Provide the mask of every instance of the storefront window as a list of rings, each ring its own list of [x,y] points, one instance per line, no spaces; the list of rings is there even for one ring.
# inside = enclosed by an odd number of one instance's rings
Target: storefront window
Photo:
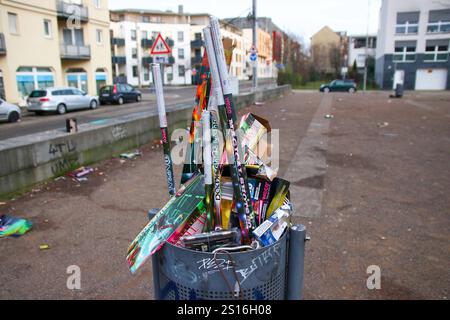
[[[84,72],[69,72],[67,75],[67,82],[69,87],[72,87],[77,88],[83,91],[87,92],[88,88],[87,83],[87,74]]]
[[[50,68],[40,67],[19,67],[16,73],[16,77],[17,85],[20,97],[23,98],[27,97],[33,90],[38,89],[43,89],[54,86],[54,76]]]

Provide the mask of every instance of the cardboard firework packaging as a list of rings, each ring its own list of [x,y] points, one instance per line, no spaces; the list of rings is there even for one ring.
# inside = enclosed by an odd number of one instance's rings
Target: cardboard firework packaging
[[[161,248],[165,242],[175,233],[181,231],[191,215],[197,210],[203,210],[204,204],[203,202],[205,195],[203,176],[199,174],[195,174],[181,190],[173,197],[167,203],[144,228],[130,245],[127,254],[127,262],[131,272],[135,273],[140,266],[155,252]]]
[[[265,219],[267,219],[271,216],[274,211],[282,206],[286,199],[289,191],[290,182],[280,178],[275,178],[272,182],[271,186],[270,195],[270,204],[267,210],[265,217]]]
[[[165,103],[163,93],[163,86],[161,76],[161,70],[159,64],[153,64],[152,66],[155,88],[159,118],[160,126],[162,137],[162,142],[166,167],[166,176],[167,178],[169,195],[172,196],[176,193],[175,185],[175,181],[173,171],[173,167],[172,160],[170,152],[170,140],[165,107]]]
[[[213,87],[216,91],[217,98],[223,97],[223,101],[218,101],[223,132],[225,137],[228,131],[231,137],[231,145],[227,143],[227,150],[232,155],[233,161],[232,175],[234,191],[234,196],[239,217],[243,243],[247,244],[251,242],[249,232],[256,227],[256,222],[250,201],[246,172],[245,167],[240,158],[240,145],[235,131],[234,120],[236,116],[232,99],[231,88],[224,55],[222,42],[221,41],[219,28],[217,19],[210,17],[211,28],[205,28],[211,32],[204,32],[205,36],[205,44],[210,57],[210,65],[213,83]]]

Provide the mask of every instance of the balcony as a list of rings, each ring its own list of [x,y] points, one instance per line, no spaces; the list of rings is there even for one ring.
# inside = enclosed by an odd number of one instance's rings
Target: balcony
[[[0,55],[6,55],[6,46],[5,39],[3,33],[0,33]]]
[[[196,40],[191,41],[191,48],[202,48],[200,47],[204,46],[204,41],[200,39],[196,39]]]
[[[61,44],[60,47],[60,53],[61,59],[78,60],[90,60],[91,56],[91,53],[90,46],[81,45],[77,45]]]
[[[125,65],[126,63],[126,57],[124,56],[112,56],[112,64],[114,64]]]
[[[166,38],[165,40],[166,42],[169,47],[169,48],[173,48],[174,44],[174,40],[170,39],[171,38]]]
[[[75,21],[72,22],[76,23],[77,19],[78,20],[82,22],[86,22],[89,20],[88,13],[88,9],[86,6],[70,3],[60,0],[56,0],[56,9],[58,18],[65,19],[67,19],[73,17]]]
[[[114,37],[112,38],[111,39],[111,44],[114,45],[118,45],[116,46],[121,47],[125,46],[125,40],[124,38],[120,38]]]
[[[153,57],[147,56],[149,57],[143,57],[142,59],[142,63],[143,65],[147,65],[153,63]]]
[[[194,65],[201,65],[202,63],[202,57],[200,56],[194,56],[191,60],[191,64]]]
[[[142,39],[141,42],[141,47],[144,48],[151,48],[153,45],[153,40],[151,39]]]

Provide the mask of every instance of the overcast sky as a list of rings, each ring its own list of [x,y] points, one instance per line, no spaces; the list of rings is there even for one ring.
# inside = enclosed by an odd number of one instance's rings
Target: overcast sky
[[[323,26],[327,25],[336,31],[346,31],[350,34],[366,34],[368,16],[369,14],[369,33],[376,33],[378,28],[378,19],[381,0],[258,0],[258,10],[257,15],[271,17],[276,24],[283,29],[303,37],[307,44],[311,36]],[[252,0],[126,0],[109,0],[110,9],[136,8],[177,11],[179,3],[183,5],[185,12],[194,13],[209,13],[221,18],[226,18],[240,16],[247,16],[252,6]]]

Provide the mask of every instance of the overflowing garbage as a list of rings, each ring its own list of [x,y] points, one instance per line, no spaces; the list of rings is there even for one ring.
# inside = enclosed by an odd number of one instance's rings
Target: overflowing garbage
[[[271,245],[278,241],[290,226],[293,207],[289,199],[289,182],[277,177],[278,168],[272,168],[262,155],[271,154],[273,147],[268,139],[271,129],[268,121],[252,113],[245,114],[238,122],[233,100],[226,57],[220,33],[218,19],[211,17],[209,26],[203,30],[206,49],[202,61],[201,76],[202,82],[198,85],[190,129],[189,145],[182,174],[180,188],[176,189],[170,152],[170,141],[159,64],[152,64],[163,145],[169,200],[154,216],[130,245],[127,254],[127,262],[132,273],[136,272],[148,258],[168,243],[172,245],[192,250],[212,253],[218,250],[240,251],[251,250]]]

